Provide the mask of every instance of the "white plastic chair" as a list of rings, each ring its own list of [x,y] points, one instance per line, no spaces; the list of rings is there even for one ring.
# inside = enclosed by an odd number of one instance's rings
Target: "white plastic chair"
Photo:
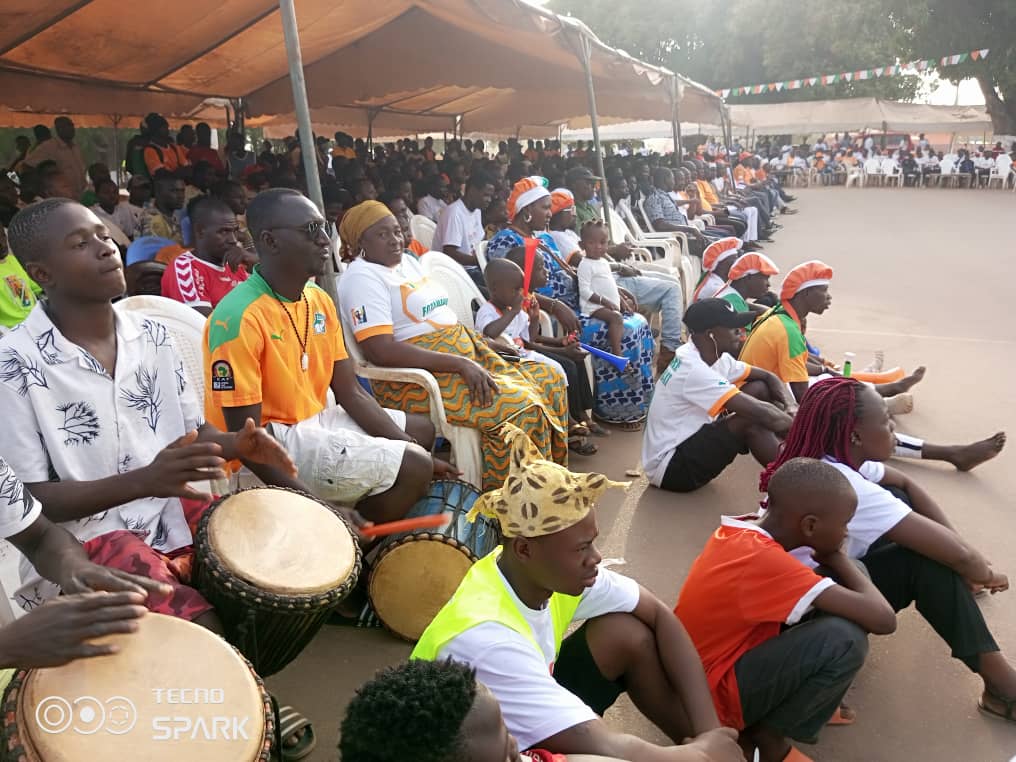
[[[1011,162],[1007,163],[1003,162],[1000,156],[987,179],[987,183],[986,187],[990,189],[993,183],[998,183],[1000,189],[1005,189],[1013,170]]]
[[[866,160],[864,164],[864,186],[870,183],[875,184],[881,184],[882,170],[882,163],[878,157],[871,157]]]
[[[846,174],[845,187],[850,187],[855,184],[859,187],[863,186],[864,174],[864,170],[862,166],[858,165],[854,165],[849,167]]]
[[[460,323],[471,329],[475,327],[475,315],[473,307],[474,301],[477,306],[484,304],[485,299],[474,282],[460,265],[448,256],[440,252],[429,251],[420,258],[420,265],[426,274],[435,277],[448,292],[449,306],[456,314]]]
[[[888,186],[894,183],[899,187],[902,187],[903,181],[903,177],[902,168],[891,158],[887,158],[882,161],[882,172],[884,185]]]
[[[477,246],[474,252],[481,272],[484,272],[488,263],[486,252],[488,244],[488,240],[482,240]]]
[[[436,223],[427,217],[419,214],[414,214],[410,221],[410,230],[413,238],[425,246],[428,250],[432,247],[434,235],[436,230]]]
[[[478,487],[482,486],[483,463],[479,430],[450,424],[447,420],[439,387],[435,378],[429,371],[416,368],[395,368],[370,365],[354,337],[352,330],[343,316],[346,349],[356,364],[356,372],[360,377],[370,380],[415,384],[424,389],[429,399],[429,416],[438,435],[448,440],[452,448],[452,461],[462,473],[462,479]]]

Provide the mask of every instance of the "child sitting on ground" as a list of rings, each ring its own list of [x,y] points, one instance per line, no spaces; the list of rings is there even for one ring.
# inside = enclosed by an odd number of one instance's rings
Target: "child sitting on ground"
[[[581,242],[584,255],[577,268],[581,314],[603,321],[608,327],[608,339],[613,354],[622,355],[621,343],[624,332],[624,312],[633,313],[636,308],[627,296],[621,294],[611,272],[607,255],[609,241],[606,227],[602,221],[595,220],[585,224],[581,231]]]
[[[810,458],[795,458],[782,465],[769,482],[769,504],[764,516],[724,517],[689,571],[675,610],[701,656],[721,724],[741,729],[740,742],[749,760],[756,748],[761,762],[807,762],[808,757],[790,745],[789,739],[814,744],[823,725],[850,723],[840,706],[847,689],[864,662],[868,648],[866,633],[889,634],[896,626],[894,610],[866,575],[841,550],[858,501],[850,482],[831,465]],[[787,551],[808,546],[829,577],[821,577]],[[804,617],[815,608],[823,615]]]
[[[500,354],[514,354],[527,361],[547,362],[558,368],[565,377],[568,386],[569,408],[572,425],[569,435],[569,448],[578,454],[591,455],[598,451],[594,445],[583,438],[590,433],[603,434],[607,431],[590,420],[587,411],[593,407],[594,398],[584,363],[586,353],[571,339],[539,335],[533,340],[530,323],[539,324],[539,304],[524,287],[525,247],[515,247],[502,259],[491,260],[483,273],[491,298],[481,306],[475,317],[475,327]],[[532,258],[530,292],[546,285],[547,277],[543,258],[536,255]]]

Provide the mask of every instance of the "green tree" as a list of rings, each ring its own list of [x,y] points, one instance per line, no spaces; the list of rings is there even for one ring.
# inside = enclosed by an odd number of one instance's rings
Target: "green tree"
[[[701,3],[688,0],[637,0],[619,8],[618,0],[553,0],[551,9],[581,18],[603,40],[651,63],[663,65],[716,89],[871,68],[893,62],[902,45],[900,32],[888,17],[882,0],[855,0],[846,7],[837,0],[733,0],[723,3]],[[920,85],[919,77],[892,77],[730,98],[737,103],[770,102],[868,96],[905,100],[914,98]]]
[[[910,59],[931,58],[983,49],[990,49],[989,58],[941,68],[939,75],[955,83],[966,78],[976,78],[980,85],[997,134],[1016,134],[1016,2],[1011,0],[888,0],[885,10],[891,14],[899,35]]]

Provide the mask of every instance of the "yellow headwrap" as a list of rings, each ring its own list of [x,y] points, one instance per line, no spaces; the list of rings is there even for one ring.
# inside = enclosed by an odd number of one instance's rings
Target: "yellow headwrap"
[[[378,201],[368,200],[357,205],[345,212],[339,227],[339,235],[345,248],[353,258],[359,253],[361,237],[366,230],[379,221],[389,216],[394,216],[386,205]]]
[[[598,473],[575,473],[560,465],[543,459],[539,450],[523,431],[511,424],[505,423],[500,430],[512,451],[509,474],[502,488],[485,493],[477,500],[467,516],[468,521],[475,521],[477,515],[483,515],[497,520],[505,537],[538,537],[562,531],[584,519],[604,492],[611,487],[628,487],[631,482],[615,482]]]

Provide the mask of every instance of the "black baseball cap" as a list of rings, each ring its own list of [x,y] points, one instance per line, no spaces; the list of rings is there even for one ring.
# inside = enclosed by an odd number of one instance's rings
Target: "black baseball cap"
[[[685,324],[692,333],[700,333],[712,328],[722,327],[729,328],[744,328],[754,320],[754,313],[736,311],[731,303],[725,299],[715,298],[709,298],[693,303],[686,311],[683,319]]]
[[[584,180],[600,180],[603,179],[593,174],[589,168],[584,166],[575,166],[568,170],[566,174],[566,181],[569,184]]]

